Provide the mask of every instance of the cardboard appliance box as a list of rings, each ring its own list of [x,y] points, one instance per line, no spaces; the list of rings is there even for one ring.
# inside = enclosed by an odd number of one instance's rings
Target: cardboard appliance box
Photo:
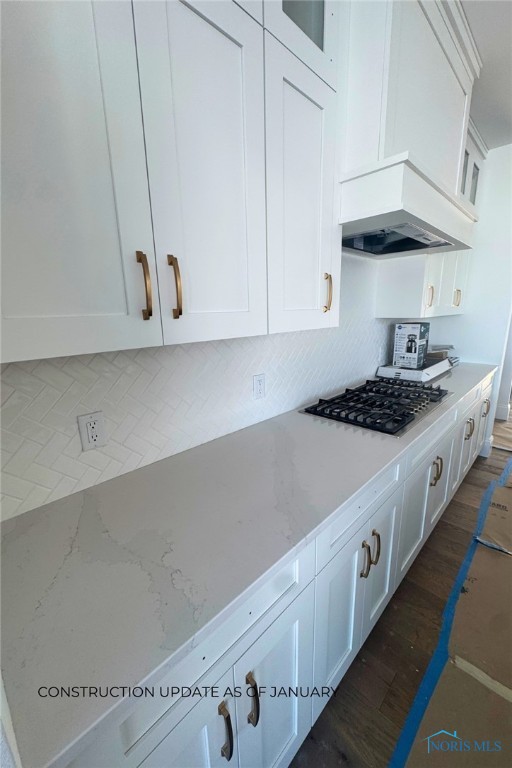
[[[421,322],[417,323],[399,323],[395,325],[395,330],[393,360],[393,366],[397,366],[401,368],[418,369],[422,368],[425,362],[427,353],[430,323],[426,322]]]

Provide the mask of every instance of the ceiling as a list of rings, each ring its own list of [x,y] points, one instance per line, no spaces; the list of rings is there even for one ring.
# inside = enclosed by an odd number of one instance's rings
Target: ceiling
[[[489,149],[512,143],[512,2],[508,0],[462,0],[462,5],[478,49],[483,62],[480,78],[475,81],[471,104],[471,116]]]

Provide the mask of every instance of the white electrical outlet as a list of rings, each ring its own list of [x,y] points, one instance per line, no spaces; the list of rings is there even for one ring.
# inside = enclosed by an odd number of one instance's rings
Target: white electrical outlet
[[[253,399],[260,399],[265,398],[265,374],[261,373],[253,376]]]
[[[105,419],[102,410],[91,414],[78,416],[78,424],[82,447],[84,451],[99,447],[106,445],[106,438]]]

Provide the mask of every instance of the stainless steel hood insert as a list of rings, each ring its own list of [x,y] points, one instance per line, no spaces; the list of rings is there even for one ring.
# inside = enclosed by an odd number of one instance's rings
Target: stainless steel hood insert
[[[453,243],[413,224],[404,224],[391,227],[386,227],[369,232],[365,232],[343,238],[342,243],[343,247],[358,251],[362,251],[374,255],[383,255],[405,251],[409,252],[419,249],[453,246]]]

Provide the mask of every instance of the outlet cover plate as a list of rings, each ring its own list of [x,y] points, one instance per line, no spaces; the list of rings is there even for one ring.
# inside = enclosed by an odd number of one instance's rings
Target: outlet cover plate
[[[106,438],[106,431],[104,413],[101,411],[89,414],[78,416],[78,422],[79,430],[83,451],[105,446],[107,441]]]
[[[253,399],[260,399],[265,398],[266,394],[265,387],[265,374],[261,373],[253,376]]]

